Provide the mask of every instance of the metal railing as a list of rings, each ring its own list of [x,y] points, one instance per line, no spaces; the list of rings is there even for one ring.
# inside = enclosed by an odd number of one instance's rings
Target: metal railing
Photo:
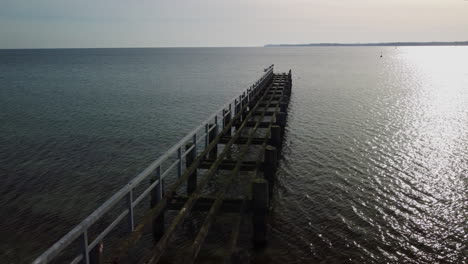
[[[209,133],[218,126],[218,116],[221,117],[223,127],[225,118],[232,115],[232,109],[241,109],[244,103],[249,103],[252,95],[260,88],[265,81],[273,75],[273,70],[274,64],[265,69],[263,76],[250,87],[238,96],[236,96],[189,133],[122,188],[113,195],[80,223],[33,261],[34,264],[47,263],[60,254],[69,246],[78,240],[81,245],[81,252],[70,263],[77,263],[82,262],[88,264],[90,263],[90,252],[97,247],[106,236],[120,223],[127,217],[129,225],[129,231],[132,232],[135,227],[135,217],[134,208],[156,188],[162,193],[162,184],[160,184],[175,167],[177,168],[177,176],[180,177],[182,173],[182,160],[194,147],[196,152],[198,144],[203,140],[206,148],[209,143]],[[127,199],[127,208],[122,210],[114,220],[101,232],[97,236],[91,243],[88,238],[88,231],[91,226],[99,220],[123,199]],[[134,190],[141,182],[147,179],[156,173],[156,180],[149,185],[135,200],[134,198]],[[162,165],[174,154],[177,154],[177,159],[173,162],[163,171]],[[185,144],[192,143],[191,147],[185,150]],[[200,132],[202,132],[201,137],[196,137]],[[214,126],[209,126],[214,122]]]

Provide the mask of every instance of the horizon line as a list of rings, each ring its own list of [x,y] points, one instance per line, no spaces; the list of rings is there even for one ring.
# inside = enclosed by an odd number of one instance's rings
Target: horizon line
[[[398,45],[402,46],[407,45],[420,45],[422,46],[431,44],[434,45],[449,45],[457,46],[456,44],[468,45],[468,40],[466,41],[409,41],[387,42],[348,42],[350,43],[342,42],[326,42],[304,43],[292,43],[288,44],[284,43],[276,44],[251,45],[233,46],[131,46],[109,47],[43,47],[11,48],[0,48],[0,50],[40,50],[67,49],[143,49],[166,48],[254,48],[273,47],[277,47],[312,46],[386,46],[384,45],[393,46]]]
[[[352,43],[330,42],[304,43],[302,44],[267,44],[263,46],[265,47],[289,46],[439,46],[443,45],[450,46],[468,45],[468,41],[463,41],[408,41],[386,42],[356,42]]]

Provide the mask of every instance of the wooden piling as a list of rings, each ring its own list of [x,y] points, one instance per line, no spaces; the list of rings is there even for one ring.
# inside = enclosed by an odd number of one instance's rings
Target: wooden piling
[[[285,102],[282,100],[279,105],[280,105],[280,112],[287,113],[287,109],[288,105],[287,102]]]
[[[270,136],[271,136],[270,140],[270,144],[278,148],[281,146],[281,127],[277,125],[273,125],[272,127],[271,125],[271,131]]]
[[[217,132],[218,127],[217,126],[217,125],[213,123],[209,125],[209,129],[211,129],[211,131],[209,133],[209,143],[210,143],[215,140],[216,137],[218,133]],[[217,145],[209,152],[208,159],[213,160],[215,160],[217,156],[217,149],[218,149]]]
[[[283,112],[278,112],[276,115],[276,125],[281,126],[279,127],[284,128],[286,123],[286,114]]]
[[[271,182],[273,181],[276,170],[277,163],[278,157],[277,148],[273,146],[269,145],[267,145],[265,149],[264,156],[264,178]]]
[[[190,151],[186,154],[186,168],[189,168],[190,166],[196,158],[196,151],[195,147],[191,147],[195,145],[193,143],[189,143],[185,146],[186,151]],[[196,170],[188,177],[187,184],[187,194],[191,194],[192,193],[196,190],[197,184],[197,172]]]
[[[252,181],[252,204],[253,214],[252,218],[253,230],[253,244],[255,248],[261,248],[266,245],[267,227],[267,218],[269,202],[269,193],[268,180],[258,178]]]
[[[228,111],[225,111],[224,122],[224,127],[227,127],[229,123],[231,120],[231,108],[230,106]],[[231,136],[232,133],[231,129],[228,129],[226,133],[225,132],[225,136]]]

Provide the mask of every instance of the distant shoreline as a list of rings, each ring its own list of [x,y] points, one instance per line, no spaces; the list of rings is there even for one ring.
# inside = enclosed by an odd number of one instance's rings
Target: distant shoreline
[[[322,43],[300,44],[269,44],[263,46],[265,47],[288,47],[295,46],[299,47],[316,46],[468,46],[468,41],[458,41],[454,42],[396,42],[374,43]]]

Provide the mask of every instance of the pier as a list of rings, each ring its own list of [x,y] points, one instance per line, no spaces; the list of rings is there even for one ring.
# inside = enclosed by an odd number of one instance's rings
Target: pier
[[[227,103],[223,107],[194,129],[121,189],[112,196],[90,215],[36,259],[33,263],[54,263],[67,252],[73,255],[68,262],[92,264],[109,263],[188,263],[203,262],[203,247],[207,245],[211,233],[220,233],[222,245],[217,244],[222,250],[212,262],[234,263],[243,262],[237,249],[240,237],[247,236],[252,249],[260,249],[267,244],[267,225],[272,189],[286,125],[287,113],[292,84],[291,71],[287,73],[275,73],[272,64],[253,85]],[[117,232],[118,240],[109,247],[104,242],[112,232]],[[185,225],[190,225],[192,236],[187,237],[179,230]],[[174,237],[181,238],[185,242],[174,249]],[[222,221],[223,231],[212,229],[217,221]],[[96,227],[104,218],[110,219],[107,223],[96,231]],[[197,220],[196,224],[189,222],[195,213]],[[147,245],[148,232],[152,237],[151,245]],[[142,250],[141,244],[146,242],[146,249]]]

